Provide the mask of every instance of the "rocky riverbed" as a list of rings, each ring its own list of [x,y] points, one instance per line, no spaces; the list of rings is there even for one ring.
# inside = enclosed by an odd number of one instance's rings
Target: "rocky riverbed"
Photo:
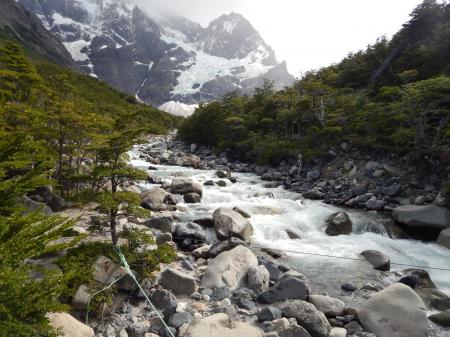
[[[120,222],[120,229],[132,226],[146,229],[154,235],[158,244],[166,242],[177,248],[178,260],[169,265],[163,265],[152,279],[141,280],[151,299],[165,319],[174,335],[188,337],[228,336],[283,337],[293,336],[330,337],[350,336],[357,337],[443,337],[450,336],[449,320],[450,308],[450,272],[425,267],[450,268],[450,250],[442,245],[409,240],[403,229],[385,211],[398,207],[395,196],[388,201],[369,190],[360,195],[387,201],[382,210],[341,208],[315,200],[306,200],[298,191],[318,191],[326,194],[332,183],[323,184],[322,170],[317,174],[306,173],[297,183],[293,167],[290,172],[228,161],[224,155],[217,155],[208,150],[185,145],[170,138],[158,137],[149,139],[149,144],[137,146],[130,152],[132,165],[145,169],[149,172],[148,182],[130,183],[121,188],[142,192],[142,206],[154,211],[151,219],[124,218]],[[96,317],[90,321],[91,330],[66,314],[55,314],[54,325],[69,329],[68,325],[79,325],[70,336],[127,337],[160,337],[170,336],[131,280],[126,277],[118,285],[120,290],[114,301],[112,313],[104,318]],[[396,220],[422,226],[428,221],[434,227],[446,225],[447,209],[442,206],[446,201],[434,191],[430,191],[426,202],[444,212],[432,221],[423,208],[394,211]],[[123,268],[100,256],[96,263],[96,280],[108,284],[114,271],[114,278],[126,273]],[[78,291],[73,304],[83,311],[89,294],[85,288]],[[94,211],[83,214],[79,223],[80,231],[96,219]],[[106,232],[91,240],[108,239]],[[422,266],[426,269],[399,265],[394,263]],[[343,194],[350,190],[342,186]]]

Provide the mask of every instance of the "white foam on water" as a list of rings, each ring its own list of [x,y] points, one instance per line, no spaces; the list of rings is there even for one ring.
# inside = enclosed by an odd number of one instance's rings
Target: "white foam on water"
[[[280,188],[264,188],[264,183],[254,174],[236,173],[232,175],[238,179],[236,185],[225,179],[227,187],[205,186],[201,204],[187,205],[181,202],[180,204],[188,207],[188,217],[192,219],[210,215],[219,207],[233,207],[238,206],[247,210],[252,214],[251,221],[255,231],[252,240],[253,244],[270,248],[352,258],[361,258],[360,253],[365,250],[372,249],[377,250],[389,256],[392,262],[427,267],[450,268],[450,250],[433,243],[426,243],[412,240],[392,239],[388,236],[368,232],[361,234],[355,234],[331,237],[325,234],[323,225],[325,220],[329,215],[342,209],[316,201],[306,201],[302,204],[300,195]],[[368,264],[356,261],[335,259],[299,254],[288,253],[292,261],[310,268],[315,268],[315,274],[335,272],[357,277],[358,273],[367,273],[372,270]],[[181,175],[192,178],[202,184],[209,179],[218,180],[214,171],[205,171],[173,166],[157,166],[159,170],[151,172],[168,180]],[[428,270],[432,279],[442,291],[450,295],[450,271]],[[354,210],[344,210],[350,215],[355,227],[361,227],[363,223],[367,223],[368,214]],[[134,158],[131,162],[135,167],[147,168],[150,163]],[[301,235],[301,239],[291,240],[285,230],[292,229]],[[392,264],[391,270],[398,271],[410,268]]]

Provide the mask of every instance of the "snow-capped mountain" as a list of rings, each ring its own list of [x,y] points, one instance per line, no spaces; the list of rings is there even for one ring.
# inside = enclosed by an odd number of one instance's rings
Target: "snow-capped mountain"
[[[224,93],[238,89],[244,92],[250,92],[266,78],[273,80],[278,87],[290,84],[294,78],[288,73],[285,62],[278,63],[271,47],[267,45],[259,34],[243,16],[233,13],[222,16],[213,21],[205,28],[185,18],[144,12],[127,0],[19,0],[19,2],[39,17],[46,28],[60,39],[83,71],[135,96],[138,100],[155,105],[174,113],[189,114],[198,103],[212,100],[221,97]]]

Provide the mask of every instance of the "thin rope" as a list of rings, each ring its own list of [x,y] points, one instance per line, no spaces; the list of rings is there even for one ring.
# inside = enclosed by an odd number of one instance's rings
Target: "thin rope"
[[[86,325],[88,325],[89,307],[91,300],[93,297],[110,288],[116,283],[122,279],[126,274],[123,274],[122,276],[118,278],[102,289],[89,296],[87,304],[86,319]]]
[[[358,258],[347,257],[324,254],[323,254],[304,252],[299,251],[287,250],[272,248],[253,245],[251,245],[250,248],[265,249],[289,253],[299,254],[304,255],[308,255],[322,257],[340,259],[350,260],[363,262],[367,262],[367,260]],[[449,268],[434,267],[422,266],[392,262],[389,263],[392,265],[396,265],[410,267],[426,269],[445,271],[449,271],[450,272]]]
[[[175,336],[169,327],[166,323],[163,318],[159,313],[156,308],[151,301],[142,287],[137,280],[136,277],[130,268],[128,263],[119,246],[115,246],[116,253],[117,253],[122,264],[126,271],[131,277],[134,281],[146,299],[151,306],[152,309],[156,314],[159,319],[160,320],[171,337],[175,337]]]

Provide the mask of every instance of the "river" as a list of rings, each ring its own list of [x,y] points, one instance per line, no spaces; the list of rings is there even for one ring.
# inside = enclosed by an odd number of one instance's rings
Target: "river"
[[[249,173],[232,173],[238,179],[236,184],[227,181],[227,187],[204,186],[202,203],[185,205],[182,199],[178,205],[186,206],[187,212],[176,212],[181,221],[190,221],[210,215],[219,207],[231,207],[238,206],[250,211],[252,224],[255,231],[251,244],[276,249],[351,258],[361,258],[360,253],[365,250],[372,249],[380,251],[390,257],[392,263],[397,263],[425,267],[450,268],[450,250],[435,244],[403,239],[392,239],[386,233],[377,234],[365,231],[364,226],[367,222],[367,217],[380,217],[380,215],[354,210],[345,210],[350,216],[353,222],[353,234],[331,237],[324,233],[323,223],[327,216],[342,209],[316,201],[302,201],[301,195],[287,191],[281,187],[275,188],[264,188],[264,182],[257,175]],[[310,281],[313,291],[321,293],[326,291],[329,295],[341,296],[340,285],[345,282],[352,281],[360,286],[367,282],[391,282],[401,277],[389,273],[385,274],[374,270],[367,262],[300,254],[289,252],[283,262],[303,273]],[[190,177],[202,184],[209,179],[218,180],[213,170],[197,170],[176,166],[155,165],[158,170],[151,172],[164,179],[175,177]],[[450,296],[450,271],[427,269],[432,279],[441,290]],[[149,163],[139,160],[137,152],[130,152],[132,166],[144,169],[148,169]],[[285,231],[287,228],[300,233],[301,239],[292,240]],[[391,271],[399,271],[409,268],[392,264]],[[146,191],[156,185],[144,183],[139,187]]]

